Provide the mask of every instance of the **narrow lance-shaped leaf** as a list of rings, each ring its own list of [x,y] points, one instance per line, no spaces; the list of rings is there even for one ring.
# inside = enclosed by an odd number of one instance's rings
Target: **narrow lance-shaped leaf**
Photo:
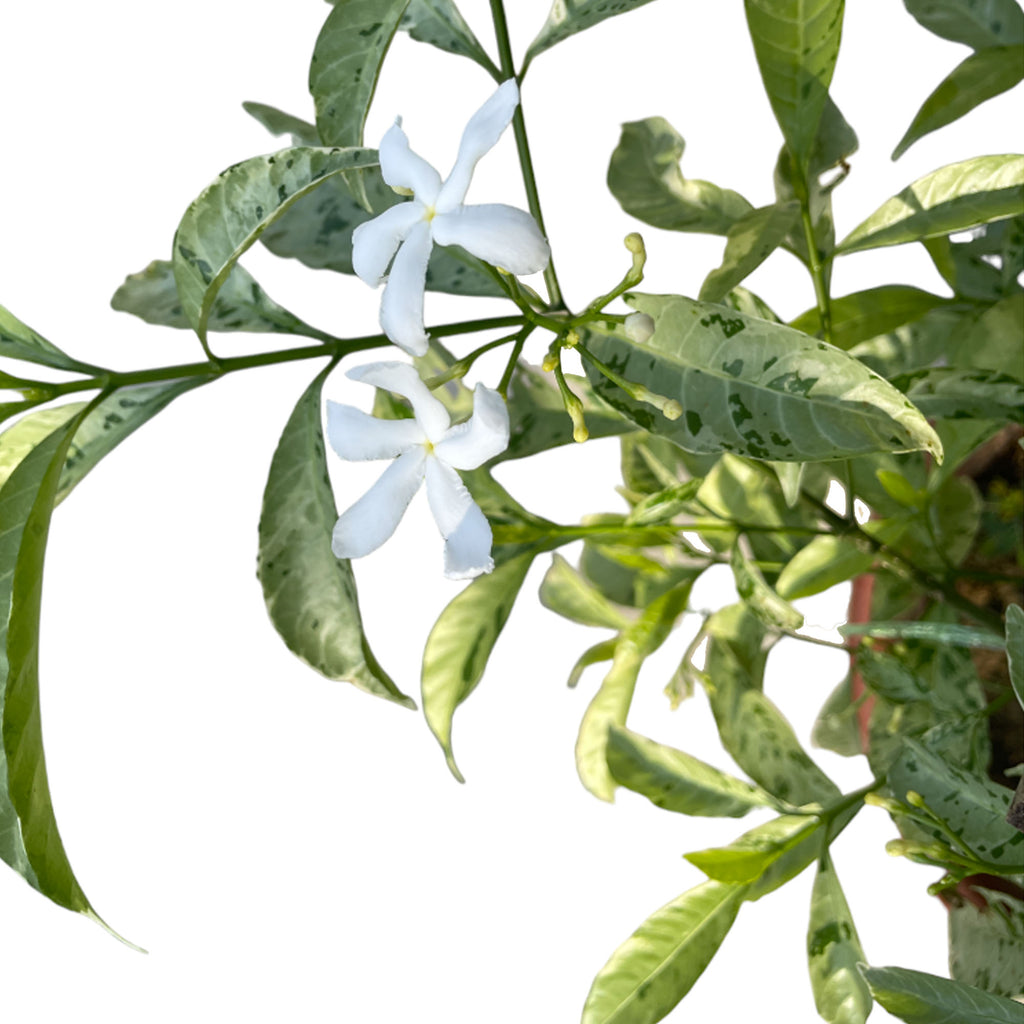
[[[467,24],[453,0],[411,0],[399,24],[399,29],[407,32],[415,40],[433,45],[445,51],[470,58],[497,78],[500,73]]]
[[[655,1024],[671,1011],[693,986],[713,958],[732,925],[743,899],[745,888],[708,881],[684,893],[651,915],[616,951],[594,979],[583,1011],[582,1024]]]
[[[739,595],[754,614],[770,627],[792,631],[800,628],[804,621],[804,616],[777,594],[765,581],[757,567],[744,554],[739,544],[733,546],[730,562]]]
[[[1010,154],[978,157],[945,166],[917,180],[886,202],[848,235],[836,249],[839,254],[927,239],[963,231],[1018,214],[1024,202],[1024,156]]]
[[[1024,422],[1024,383],[1008,375],[991,370],[950,367],[936,367],[894,377],[891,382],[903,391],[926,416],[935,419],[974,419],[985,420],[1002,419],[1018,423]]]
[[[1024,42],[1024,14],[1017,0],[904,0],[905,8],[922,26],[942,38],[978,49]]]
[[[349,561],[336,559],[331,550],[331,534],[338,517],[327,472],[321,422],[321,390],[333,362],[315,378],[300,398],[283,431],[271,463],[259,525],[259,553],[257,569],[270,619],[290,650],[327,678],[350,682],[361,689],[414,709],[415,703],[401,691],[377,661],[364,635],[353,573]]]
[[[1006,646],[1011,683],[1019,703],[1024,710],[1024,609],[1019,605],[1010,605],[1006,613]]]
[[[16,317],[4,307],[0,305],[0,356],[26,361],[59,369],[92,375],[107,372],[102,369],[75,359],[65,353]]]
[[[316,126],[302,119],[266,104],[246,100],[242,105],[244,110],[272,134],[278,136],[287,134],[292,137],[293,144],[301,146],[316,146],[320,144]]]
[[[628,12],[645,5],[652,0],[619,0],[612,2],[605,0],[554,0],[548,18],[526,52],[521,74],[525,74],[526,68],[537,55],[576,33],[583,31],[614,15]]]
[[[579,573],[560,555],[556,553],[540,587],[539,598],[544,606],[562,616],[584,625],[620,630],[626,628],[630,621],[621,609],[617,607]]]

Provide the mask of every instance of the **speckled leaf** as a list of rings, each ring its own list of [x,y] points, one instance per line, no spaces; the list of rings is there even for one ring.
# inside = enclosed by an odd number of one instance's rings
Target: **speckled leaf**
[[[927,239],[963,231],[1018,214],[1024,202],[1024,156],[1010,154],[978,157],[945,166],[919,179],[885,203],[847,236],[837,247],[837,253],[846,254],[868,249]]]
[[[671,421],[649,405],[634,400],[586,362],[586,370],[598,395],[639,426],[695,453],[730,451],[755,458],[782,461],[822,461],[881,451],[929,450],[941,458],[941,442],[926,420],[897,389],[844,352],[792,329],[677,296],[632,295],[630,304],[655,318],[656,330],[642,347],[614,334],[590,334],[587,343],[594,353],[622,376],[681,403],[683,415]]]
[[[545,23],[528,49],[524,59],[523,72],[535,56],[574,34],[585,30],[610,17],[639,8],[652,0],[553,0],[551,10]]]
[[[0,357],[22,360],[59,369],[92,375],[106,372],[99,368],[76,360],[47,340],[17,318],[4,307],[0,305]]]
[[[47,407],[29,412],[5,430],[0,436],[0,486],[1,488],[23,459],[45,438],[85,408],[88,403],[82,402]]]
[[[336,559],[331,549],[331,534],[338,517],[326,468],[321,420],[321,388],[333,364],[317,376],[299,400],[284,429],[272,460],[261,511],[257,570],[271,621],[290,650],[327,678],[349,682],[370,693],[415,708],[378,663],[363,632],[355,582],[349,561]]]
[[[985,899],[985,906],[979,907],[966,901],[949,906],[950,974],[953,979],[997,995],[1012,997],[1024,993],[1024,918],[1024,902],[1010,895],[972,884],[971,890]]]
[[[921,25],[942,38],[969,46],[974,49],[1024,42],[1024,14],[1017,0],[903,0],[906,9]]]
[[[763,82],[774,113],[790,151],[800,167],[807,168],[820,119],[825,106],[839,48],[844,8],[843,0],[745,0],[746,16]]]
[[[320,142],[316,126],[302,119],[266,104],[246,100],[242,105],[244,110],[272,134],[278,136],[287,134],[291,136],[294,146],[318,146]]]
[[[1024,710],[1024,609],[1019,605],[1013,604],[1008,607],[1006,614],[1006,647],[1011,683],[1019,703]]]
[[[737,193],[704,181],[683,178],[680,162],[685,146],[684,140],[664,118],[654,117],[623,124],[620,140],[612,155],[607,176],[607,186],[627,213],[649,224],[669,230],[718,234],[727,234],[732,225],[754,211],[752,205]]]
[[[1022,1017],[1021,1004],[1005,997],[994,995],[956,981],[898,967],[875,968],[862,966],[860,970],[876,1002],[906,1024],[1020,1024]]]
[[[477,39],[452,0],[411,0],[399,24],[400,29],[407,32],[415,40],[433,45],[445,51],[470,58],[490,73],[497,74],[497,69]]]
[[[937,367],[895,377],[892,382],[907,394],[924,415],[932,419],[974,419],[987,420],[1002,419],[1018,423],[1024,422],[1024,384],[1011,376],[991,370],[976,370],[951,367]]]
[[[738,544],[732,548],[730,562],[738,594],[754,614],[770,627],[793,631],[799,629],[803,625],[804,617],[766,583],[758,568],[744,554]]]
[[[1004,646],[1002,637],[986,629],[980,629],[954,623],[928,621],[850,622],[838,627],[842,636],[863,635],[887,639],[907,638],[939,646],[948,645],[989,650],[1002,650]]]
[[[621,609],[616,606],[578,572],[559,554],[554,554],[552,562],[541,584],[539,595],[541,604],[557,614],[583,625],[620,630],[628,626],[630,621]]]
[[[652,914],[616,951],[594,979],[583,1010],[582,1024],[655,1024],[671,1011],[693,986],[713,958],[733,923],[744,896],[744,887],[708,881],[684,893]]]
[[[363,130],[385,55],[410,0],[335,0],[334,8],[325,21],[315,44],[309,72],[309,88],[315,103],[317,129],[322,143],[327,146],[358,147],[363,145]]]
[[[771,797],[759,788],[723,772],[688,754],[613,725],[608,732],[607,760],[612,776],[619,784],[646,797],[657,807],[691,816],[742,817],[754,808],[774,805]]]
[[[377,164],[377,154],[374,150],[297,147],[246,160],[224,171],[189,207],[178,226],[173,245],[174,272],[183,312],[199,337],[205,341],[211,309],[219,291],[240,256],[256,241],[260,234],[292,204],[332,176]]]
[[[864,1024],[872,1008],[872,999],[868,988],[857,967],[865,958],[844,893],[836,875],[827,849],[820,860],[813,888],[807,939],[807,951],[810,977],[818,1014],[829,1024]]]
[[[252,276],[242,266],[235,264],[216,296],[209,314],[208,330],[216,332],[280,333],[310,337],[320,340],[332,340],[331,336],[307,324],[271,299]],[[116,310],[132,314],[151,324],[191,330],[191,325],[184,313],[178,295],[173,266],[170,261],[157,260],[150,263],[144,270],[128,276],[112,297],[111,306]]]

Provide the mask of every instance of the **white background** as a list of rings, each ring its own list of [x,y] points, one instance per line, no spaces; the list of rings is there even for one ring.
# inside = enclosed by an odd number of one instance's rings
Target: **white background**
[[[563,686],[572,661],[600,636],[539,610],[534,593],[548,560],[538,560],[482,685],[455,717],[455,748],[468,785],[456,785],[420,716],[319,677],[288,654],[268,623],[255,573],[256,525],[269,457],[295,401],[320,361],[244,373],[183,397],[101,463],[54,517],[43,607],[43,706],[49,773],[62,834],[80,882],[101,915],[150,954],[135,953],[86,920],[50,905],[10,871],[0,871],[0,1017],[9,1022],[333,1021],[561,1024],[577,1020],[593,974],[646,915],[703,877],[680,854],[728,841],[750,823],[691,820],[659,811],[628,792],[608,807],[578,784],[571,755],[578,721],[601,675],[594,668],[575,693]],[[174,226],[188,203],[227,164],[281,146],[240,110],[241,100],[260,100],[312,119],[305,81],[311,47],[328,8],[315,0],[177,0],[172,4],[60,2],[1,6],[0,302],[79,358],[124,369],[200,359],[196,338],[113,313],[107,300],[125,275],[169,254]],[[684,173],[739,190],[757,206],[772,201],[771,172],[780,138],[762,93],[740,5],[661,2],[605,23],[538,58],[522,90],[549,232],[567,299],[577,308],[618,280],[629,263],[620,239],[636,228],[603,187],[620,122],[662,114],[687,138]],[[953,159],[1021,148],[1021,132],[1006,133],[1017,99],[1004,96],[915,147],[895,166],[887,158],[923,98],[967,53],[920,30],[896,0],[851,3],[832,94],[862,139],[850,179],[836,197],[840,236],[913,178]],[[811,873],[742,912],[721,953],[670,1021],[816,1020],[803,955]],[[836,845],[835,856],[870,962],[945,972],[945,912],[923,892],[933,875],[882,852],[894,832],[883,812],[867,809]],[[385,549],[357,566],[368,632],[383,663],[415,695],[421,647],[434,617],[459,588],[441,576],[441,544],[421,500]],[[465,122],[494,86],[474,64],[398,37],[366,129],[371,146],[399,113],[417,150],[446,170]],[[568,522],[589,511],[615,510],[615,442],[595,442],[508,467],[501,478],[531,510]],[[375,331],[377,295],[354,280],[253,254],[244,262],[276,299],[321,328],[349,336]],[[671,714],[661,691],[693,628],[689,620],[642,676],[630,726],[728,768],[701,696]],[[805,646],[772,654],[768,688],[806,739],[816,708],[844,672],[843,657]],[[720,258],[722,239],[643,230],[651,257],[647,289],[692,294]],[[836,295],[893,279],[943,289],[917,246],[843,260],[835,270]],[[780,252],[749,283],[787,317],[813,304],[810,282],[792,258]],[[469,200],[524,203],[510,136],[481,164]],[[546,17],[547,0],[507,4],[517,55]],[[496,313],[495,303],[429,296],[428,323]],[[344,508],[380,470],[337,464],[334,476]],[[867,781],[865,765],[816,751],[817,760],[847,790]],[[804,606],[810,623],[829,628],[844,615],[842,590]],[[460,4],[485,45],[494,50],[485,0]],[[240,335],[213,337],[221,354],[255,351],[274,342]],[[337,375],[327,391],[355,402],[369,397]],[[694,600],[711,607],[730,598],[710,583]]]

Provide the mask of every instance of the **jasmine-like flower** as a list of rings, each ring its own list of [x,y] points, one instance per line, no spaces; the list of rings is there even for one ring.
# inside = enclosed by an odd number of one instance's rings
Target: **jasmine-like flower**
[[[430,508],[445,542],[445,575],[453,579],[470,578],[493,570],[492,535],[488,522],[455,471],[474,469],[506,448],[509,441],[509,421],[506,405],[499,393],[477,383],[472,417],[452,427],[447,410],[423,383],[414,367],[405,363],[387,362],[359,366],[348,372],[348,377],[402,395],[412,403],[413,419],[383,420],[341,403],[327,402],[327,434],[336,454],[349,461],[395,459],[369,491],[339,517],[333,532],[332,549],[338,558],[356,558],[374,551],[391,536],[425,477]]]
[[[395,190],[413,196],[411,201],[392,206],[377,217],[358,226],[353,235],[353,266],[360,279],[375,287],[387,277],[380,310],[380,324],[386,336],[412,356],[426,353],[428,338],[424,328],[423,309],[426,269],[433,245],[458,245],[483,261],[516,275],[535,273],[547,267],[551,251],[532,217],[524,211],[503,204],[463,205],[476,162],[495,145],[510,122],[520,99],[517,84],[512,78],[502,84],[466,125],[453,169],[444,183],[435,169],[411,150],[400,119],[387,131],[378,149],[383,180]]]

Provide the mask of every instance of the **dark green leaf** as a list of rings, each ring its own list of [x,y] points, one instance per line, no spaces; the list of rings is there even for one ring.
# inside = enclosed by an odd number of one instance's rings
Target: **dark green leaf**
[[[1024,42],[1024,14],[1016,0],[904,0],[905,8],[922,26],[942,38],[978,49]]]
[[[399,25],[400,29],[407,32],[415,40],[430,44],[443,50],[472,59],[496,78],[500,74],[462,16],[453,0],[411,0]]]
[[[710,962],[732,925],[744,897],[744,887],[709,881],[686,892],[651,915],[615,952],[596,977],[589,992],[583,1012],[582,1024],[656,1024],[684,997]]]
[[[945,166],[919,179],[887,201],[844,239],[837,248],[837,253],[848,253],[931,238],[962,231],[1018,214],[1024,201],[1024,155],[996,155],[978,157]]]
[[[321,423],[321,388],[333,364],[324,369],[301,396],[283,431],[272,460],[263,499],[259,530],[259,553],[257,569],[270,619],[290,650],[327,678],[350,682],[361,689],[411,708],[416,704],[402,693],[376,660],[363,632],[355,582],[349,561],[336,559],[331,550],[331,534],[338,517],[327,472]]]
[[[1008,607],[1006,614],[1006,646],[1011,683],[1020,705],[1024,710],[1024,609],[1019,605],[1013,604]]]
[[[0,306],[0,356],[26,361],[59,369],[91,375],[105,373],[102,369],[72,358],[11,314],[5,307]]]
[[[665,119],[656,117],[623,124],[620,140],[611,158],[607,178],[608,187],[627,213],[649,224],[668,230],[726,234],[732,225],[752,212],[752,205],[739,194],[704,181],[684,178],[679,165],[685,146],[683,139]]]
[[[293,144],[297,146],[316,146],[320,144],[316,126],[267,104],[247,101],[242,104],[244,110],[275,136],[290,134]]]
[[[652,0],[583,0],[554,0],[551,10],[545,23],[528,49],[524,59],[521,77],[534,57],[572,35],[585,30],[612,16],[630,11],[643,6]]]
[[[552,563],[541,584],[539,595],[541,603],[550,610],[571,620],[585,625],[620,630],[629,625],[630,620],[597,589],[582,576],[560,555],[554,553]]]
[[[951,367],[937,367],[899,376],[892,380],[925,415],[933,419],[1000,419],[1019,423],[1024,422],[1024,384],[1008,375],[991,370],[976,370]]]
[[[780,596],[788,600],[794,600],[814,595],[866,572],[874,563],[874,555],[871,551],[862,549],[851,539],[844,536],[821,535],[814,538],[796,553],[783,569],[776,582],[776,590]]]

